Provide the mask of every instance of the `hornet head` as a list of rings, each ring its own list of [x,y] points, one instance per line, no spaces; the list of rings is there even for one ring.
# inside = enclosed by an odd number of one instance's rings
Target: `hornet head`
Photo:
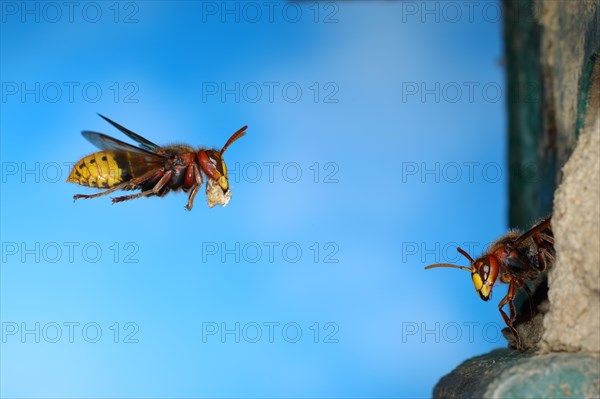
[[[206,175],[208,180],[206,186],[209,205],[211,207],[218,203],[225,205],[231,197],[229,190],[227,167],[222,155],[232,143],[246,134],[245,130],[248,126],[244,126],[232,135],[220,151],[212,149],[199,149],[197,156],[199,165],[201,169]]]
[[[475,288],[482,300],[487,301],[490,299],[492,288],[498,276],[499,270],[499,265],[497,259],[491,255],[485,255],[473,261],[472,257],[459,247],[457,249],[464,257],[468,259],[470,263],[470,267],[454,265],[454,264],[441,263],[429,265],[425,269],[444,267],[455,268],[471,272],[472,280]]]

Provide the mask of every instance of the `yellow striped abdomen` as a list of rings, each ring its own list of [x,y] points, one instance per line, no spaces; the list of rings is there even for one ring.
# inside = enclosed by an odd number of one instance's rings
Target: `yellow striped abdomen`
[[[68,177],[66,182],[71,182],[86,186],[102,188],[110,188],[122,182],[123,180],[123,171],[118,165],[113,151],[100,151],[92,154],[83,158],[75,164]]]

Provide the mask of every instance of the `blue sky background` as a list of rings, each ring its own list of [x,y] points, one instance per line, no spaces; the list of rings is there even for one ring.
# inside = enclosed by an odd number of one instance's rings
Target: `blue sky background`
[[[43,3],[2,2],[1,40],[1,103],[2,219],[0,395],[4,397],[190,397],[283,397],[306,398],[371,397],[429,397],[437,380],[467,358],[506,345],[498,333],[503,323],[496,306],[507,288],[496,286],[492,302],[485,303],[475,294],[468,273],[452,270],[423,271],[424,265],[442,261],[459,262],[454,245],[466,245],[475,256],[507,230],[506,123],[504,81],[499,3],[390,2],[276,3],[272,17],[264,3],[226,3],[232,13],[224,13],[223,2],[81,2],[70,17],[68,8],[53,9]],[[230,147],[225,157],[232,172],[233,198],[227,208],[207,208],[203,189],[191,213],[183,210],[187,198],[182,193],[112,205],[109,197],[73,203],[72,195],[94,191],[65,182],[70,164],[95,150],[79,133],[90,129],[127,139],[99,118],[97,111],[159,144],[179,142],[220,148],[233,132],[247,123],[249,134]],[[234,91],[221,97],[221,84]],[[303,94],[293,101],[298,86]],[[222,335],[223,327],[235,332]]]

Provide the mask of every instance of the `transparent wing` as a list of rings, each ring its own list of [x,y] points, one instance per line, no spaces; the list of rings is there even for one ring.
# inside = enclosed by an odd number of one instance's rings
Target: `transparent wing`
[[[143,148],[150,151],[155,151],[160,148],[159,146],[154,143],[135,133],[119,124],[100,114],[97,114],[102,118],[116,128],[136,142]]]
[[[83,131],[82,134],[87,140],[100,149],[110,151],[122,151],[143,154],[148,156],[162,159],[163,157],[160,155],[150,151],[124,142],[104,134],[90,131]]]
[[[551,221],[551,217],[548,217],[540,222],[534,226],[529,230],[520,236],[515,242],[517,245],[524,241],[530,237],[538,233],[540,233],[547,229],[550,229]]]

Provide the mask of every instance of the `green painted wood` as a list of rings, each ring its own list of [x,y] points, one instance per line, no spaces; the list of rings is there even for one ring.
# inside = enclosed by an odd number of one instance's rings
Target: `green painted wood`
[[[542,355],[531,352],[521,352],[504,349],[499,349],[486,354],[469,359],[439,381],[434,389],[433,397],[446,399],[475,398],[592,398],[600,396],[600,363],[597,357],[583,353],[555,353]]]
[[[504,1],[504,34],[507,80],[508,144],[508,161],[510,177],[509,186],[509,226],[525,230],[538,218],[551,211],[551,206],[542,203],[539,181],[542,162],[538,150],[539,137],[542,129],[542,87],[541,66],[539,61],[541,28],[533,16],[533,1],[529,0],[520,1]]]

